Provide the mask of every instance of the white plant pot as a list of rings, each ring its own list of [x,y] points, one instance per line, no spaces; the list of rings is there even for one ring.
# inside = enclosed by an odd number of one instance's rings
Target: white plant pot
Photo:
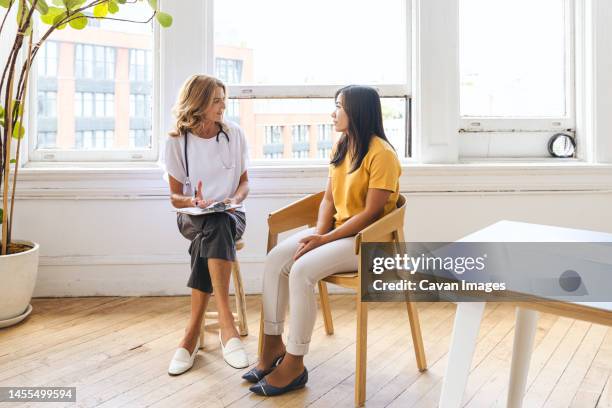
[[[17,323],[27,316],[31,310],[30,303],[36,282],[38,269],[39,255],[39,245],[35,243],[27,241],[19,241],[13,240],[13,243],[18,243],[32,246],[33,248],[21,253],[0,256],[0,328]]]

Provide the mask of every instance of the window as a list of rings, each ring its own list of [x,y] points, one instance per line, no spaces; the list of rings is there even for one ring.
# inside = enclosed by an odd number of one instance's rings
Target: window
[[[308,142],[308,126],[306,125],[294,125],[293,128],[293,143],[301,143]]]
[[[80,78],[102,80],[114,80],[115,74],[115,48],[98,45],[84,44],[75,44],[75,74],[76,78]]]
[[[242,78],[242,71],[243,61],[238,59],[216,58],[215,62],[216,66],[215,71],[218,78],[227,84],[236,84],[241,82]]]
[[[43,149],[47,149],[54,148],[56,143],[56,138],[57,136],[56,132],[39,132],[37,136],[37,138],[38,148]]]
[[[153,68],[152,53],[150,50],[142,49],[129,49],[129,77],[131,81],[146,82],[151,81],[153,77]]]
[[[309,154],[309,151],[307,150],[296,150],[298,151],[293,151],[293,158],[296,159],[301,159],[308,158]]]
[[[271,145],[272,144],[281,144],[282,142],[282,127],[280,126],[265,126],[265,144]]]
[[[129,136],[129,144],[130,148],[137,149],[148,148],[151,144],[151,131],[147,129],[131,129]]]
[[[58,43],[53,41],[47,41],[41,48],[37,57],[38,69],[38,75],[42,77],[55,77],[57,74],[58,58],[59,52],[58,47]]]
[[[56,117],[57,93],[52,91],[38,91],[38,108],[37,113],[39,117]]]
[[[318,151],[318,158],[321,159],[328,159],[330,158],[332,149],[330,148],[319,148]]]
[[[76,117],[95,117],[100,118],[109,117],[113,117],[115,113],[114,94],[110,93],[100,93],[80,92],[76,92],[74,100],[75,111],[74,113]]]
[[[324,142],[331,141],[332,139],[332,131],[333,125],[329,124],[323,124],[317,126],[318,134],[318,141],[320,142]]]
[[[227,109],[226,116],[242,126],[248,139],[253,159],[288,158],[317,159],[317,150],[331,148],[331,130],[322,136],[330,140],[322,146],[314,146],[310,155],[309,136],[319,124],[331,122],[330,115],[334,109],[334,95],[338,88],[349,83],[369,84],[376,87],[382,97],[385,110],[385,127],[390,126],[395,138],[392,142],[401,156],[408,151],[410,133],[409,118],[410,75],[409,50],[410,8],[405,0],[389,0],[373,7],[371,1],[361,0],[314,0],[307,2],[288,2],[281,0],[266,0],[265,7],[275,13],[262,13],[262,5],[248,0],[214,0],[213,30],[207,47],[214,50],[214,67],[216,75],[229,85],[228,93],[238,109]],[[352,38],[343,43],[342,58],[338,58],[337,38]],[[290,133],[283,137],[279,126],[275,128],[269,123],[282,124]]]
[[[38,107],[31,110],[39,114],[31,123],[31,133],[38,137],[29,139],[29,160],[82,161],[157,160],[158,144],[153,135],[152,97],[154,93],[153,70],[153,51],[154,33],[152,24],[134,24],[110,19],[98,20],[84,31],[77,31],[68,27],[53,33],[37,58],[37,77],[30,80]],[[119,13],[111,16],[118,19],[143,20],[143,16],[150,16],[151,10],[147,2],[135,2],[121,7]],[[59,67],[57,62],[60,51],[62,55]],[[56,78],[61,71],[61,81]]]
[[[152,116],[151,103],[151,94],[130,94],[130,117],[144,118],[145,117],[149,118]]]
[[[572,22],[573,14],[570,0],[540,0],[535,2],[527,0],[461,0],[459,21],[460,31],[460,112],[463,119],[463,128],[474,130],[543,130],[557,128],[574,128],[573,95],[573,47]],[[520,30],[515,24],[520,20]]]
[[[276,153],[265,153],[264,156],[265,159],[282,159],[282,153],[278,152],[274,152]]]
[[[109,149],[113,147],[114,139],[114,130],[89,130],[87,131],[77,131],[75,139],[75,149],[85,150],[98,149]]]

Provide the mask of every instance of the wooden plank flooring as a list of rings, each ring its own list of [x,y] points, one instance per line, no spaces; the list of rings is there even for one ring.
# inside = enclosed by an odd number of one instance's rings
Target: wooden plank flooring
[[[353,297],[348,295],[331,295],[335,334],[327,337],[321,317],[317,320],[310,351],[305,361],[310,373],[310,380],[306,389],[275,398],[262,398],[251,394],[239,375],[245,370],[235,370],[223,362],[215,332],[207,333],[206,350],[200,352],[191,371],[176,378],[166,375],[167,366],[181,336],[189,314],[189,297],[33,299],[34,312],[23,324],[0,330],[0,386],[77,386],[77,406],[82,407],[294,407],[353,407],[355,320]],[[429,369],[425,374],[417,371],[405,307],[401,304],[384,303],[370,305],[369,323],[366,407],[436,407],[447,360],[455,306],[444,303],[418,303]],[[524,407],[612,407],[612,328],[544,314],[538,324]],[[486,308],[463,403],[466,407],[504,407],[513,339],[514,311],[507,304],[490,304]],[[247,296],[247,307],[250,336],[243,338],[253,363],[256,358],[260,297]],[[53,407],[61,404],[28,404],[0,403],[2,407]]]

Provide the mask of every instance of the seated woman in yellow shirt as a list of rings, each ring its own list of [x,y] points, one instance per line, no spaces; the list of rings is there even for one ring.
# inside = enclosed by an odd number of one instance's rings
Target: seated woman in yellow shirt
[[[261,395],[278,395],[304,386],[308,378],[308,373],[303,363],[303,356],[307,353],[316,317],[316,304],[314,288],[319,280],[334,273],[357,270],[358,258],[354,252],[354,235],[395,208],[399,193],[399,179],[401,168],[396,153],[384,134],[380,98],[375,89],[363,86],[348,86],[336,92],[336,108],[332,115],[336,131],[343,133],[334,149],[329,169],[329,176],[325,194],[319,209],[316,227],[297,232],[276,246],[268,255],[265,262],[263,292],[264,316],[264,343],[263,354],[257,366],[242,376],[255,384],[249,390]],[[289,334],[286,347],[281,338],[288,303],[290,312]]]

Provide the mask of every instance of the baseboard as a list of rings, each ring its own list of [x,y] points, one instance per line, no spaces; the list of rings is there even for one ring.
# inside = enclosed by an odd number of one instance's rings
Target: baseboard
[[[151,255],[135,256],[131,255],[113,256],[87,256],[41,257],[34,297],[74,297],[97,296],[165,296],[188,295],[191,290],[185,286],[189,276],[189,259],[181,254],[168,254],[166,255]],[[264,261],[265,257],[251,256],[240,256],[240,263],[244,289],[246,294],[261,294]],[[330,285],[330,293],[351,293],[349,291]],[[233,284],[229,291],[233,294]]]

